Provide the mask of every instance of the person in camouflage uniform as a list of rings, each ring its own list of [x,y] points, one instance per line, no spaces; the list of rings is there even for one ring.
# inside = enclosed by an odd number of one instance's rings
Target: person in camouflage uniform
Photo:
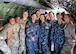
[[[19,41],[19,35],[18,37],[19,27],[16,25],[14,17],[10,16],[6,19],[8,20],[8,24],[5,26],[9,28],[9,32],[8,30],[7,35],[8,36],[7,39],[7,43],[10,48],[12,54],[18,54]]]
[[[8,34],[6,34],[7,36],[7,42],[8,46],[10,49],[12,54],[18,54],[19,41],[18,32],[19,30],[15,23],[15,21],[14,17],[10,16],[7,18],[8,24],[5,25],[6,29],[4,30],[8,31],[6,33]],[[5,33],[3,33],[4,35]],[[8,29],[9,30],[7,30],[7,29]],[[3,31],[4,32],[6,31]]]
[[[20,29],[19,33],[20,37],[20,43],[19,50],[19,54],[22,54],[22,52],[25,54],[26,54],[26,50],[25,41],[26,36],[25,31],[27,20],[28,16],[28,12],[26,10],[23,14],[23,17],[20,21]]]
[[[19,28],[18,24],[15,24],[13,27],[12,32],[12,36],[10,42],[10,47],[12,54],[18,54],[19,53],[18,49],[19,47],[19,38],[18,31],[19,33]]]
[[[48,54],[47,48],[48,46],[48,39],[49,27],[47,24],[47,22],[45,22],[45,19],[44,14],[41,14],[40,17],[40,23],[39,36],[39,48],[41,52],[41,53],[46,54]]]
[[[64,16],[64,20],[66,24],[65,25],[64,29],[65,35],[65,42],[62,49],[61,54],[73,54],[73,50],[75,43],[76,38],[75,33],[75,28],[74,24],[72,24],[71,20],[71,16],[69,14],[65,14]],[[74,41],[74,39],[75,39],[75,40]]]
[[[2,36],[0,32],[0,50],[5,54],[11,54],[11,50],[10,49],[7,45],[5,41],[7,39],[3,34]]]
[[[51,40],[51,49],[53,44],[54,45],[53,49],[54,48],[53,50],[55,54],[60,54],[62,48],[64,43],[64,26],[65,24],[64,21],[62,21],[62,16],[61,13],[58,13],[56,14],[58,21],[55,22],[55,24],[53,24],[51,29],[51,33],[50,33],[50,40]],[[52,50],[52,49],[51,50]]]
[[[18,34],[18,39],[19,37],[19,33],[20,27],[19,22],[20,24],[20,17],[18,16],[13,17],[15,18],[15,23],[16,21],[15,25],[16,31],[17,29],[16,33]],[[18,48],[18,54],[19,52],[19,47]],[[16,40],[19,41],[19,40],[20,39]],[[19,43],[17,44],[19,45]]]
[[[6,43],[6,41],[5,41],[7,38],[6,33],[7,33],[9,29],[10,28],[7,27],[3,28],[0,32],[0,50],[5,54],[11,54],[11,50],[10,49]]]
[[[37,46],[38,41],[39,31],[39,26],[36,22],[36,14],[32,14],[31,17],[32,20],[27,23],[26,36],[26,44],[28,48],[28,54],[36,54],[38,51],[38,44]]]

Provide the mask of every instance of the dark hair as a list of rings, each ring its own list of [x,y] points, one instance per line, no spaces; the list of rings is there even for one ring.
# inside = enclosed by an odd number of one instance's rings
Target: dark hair
[[[21,16],[15,15],[14,17],[16,20],[16,18]]]
[[[28,12],[28,10],[24,10],[26,11],[23,11],[23,13],[26,12]]]
[[[71,24],[74,24],[74,20],[70,14],[64,14],[65,17],[65,15],[68,16],[71,21]]]
[[[50,10],[49,14],[52,13],[53,15],[55,14],[51,11]]]
[[[9,19],[15,18],[13,16],[9,16],[7,19],[7,23],[11,20]]]
[[[60,14],[61,15],[63,14],[59,12],[55,14],[57,15],[56,16]]]
[[[47,14],[47,12],[44,13]]]
[[[70,17],[72,16],[69,14],[64,14],[64,17],[66,15]]]
[[[39,14],[41,15],[39,16],[44,15],[44,16],[46,20],[45,14]]]
[[[46,15],[44,14],[40,14],[40,16],[42,15]]]
[[[40,10],[36,10],[36,12],[34,13],[36,13]]]
[[[44,17],[44,21],[46,19],[45,14],[40,14],[40,16],[43,15]],[[40,23],[41,26],[41,21],[39,17]]]
[[[30,20],[32,20],[32,15],[36,14],[34,13],[32,13],[30,17]]]
[[[35,14],[37,13],[32,13],[31,16]]]

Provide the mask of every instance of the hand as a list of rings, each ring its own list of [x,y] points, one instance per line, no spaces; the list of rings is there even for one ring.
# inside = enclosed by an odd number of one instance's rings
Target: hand
[[[41,43],[44,44],[45,44],[45,42]]]
[[[51,43],[52,44],[54,44],[53,40]]]
[[[35,41],[34,37],[31,38],[33,42]]]
[[[76,36],[74,35],[70,36],[72,37],[72,39],[76,40]]]

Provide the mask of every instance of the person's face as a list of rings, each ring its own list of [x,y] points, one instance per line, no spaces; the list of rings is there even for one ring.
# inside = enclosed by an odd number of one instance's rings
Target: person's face
[[[65,23],[70,23],[70,17],[68,15],[64,15],[64,19]]]
[[[26,12],[23,13],[23,18],[27,18],[28,17],[28,13]]]
[[[20,21],[20,17],[18,17],[15,19],[16,23],[19,23]]]
[[[49,15],[51,21],[52,19],[53,21],[54,17],[53,13],[50,13]]]
[[[9,21],[10,24],[13,25],[15,24],[15,19],[13,18],[12,17]]]
[[[36,21],[37,17],[36,14],[34,14],[31,16],[32,20]]]
[[[62,19],[62,15],[60,14],[56,16],[58,20],[61,20]]]
[[[40,12],[38,10],[36,13],[37,17],[40,17]]]
[[[44,21],[45,19],[44,15],[41,15],[40,18],[41,21]]]

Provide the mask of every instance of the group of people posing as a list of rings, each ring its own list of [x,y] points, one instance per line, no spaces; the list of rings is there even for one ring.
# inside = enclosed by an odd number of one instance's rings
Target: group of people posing
[[[65,14],[63,15],[62,13],[58,12],[56,15],[57,20],[55,20],[55,16],[53,12],[52,11],[48,13],[45,15],[46,14],[41,14],[39,10],[38,10],[34,13],[30,15],[32,16],[28,17],[29,16],[27,11],[23,12],[23,18],[20,18],[20,16],[14,16],[16,17],[10,16],[7,18],[7,24],[5,24],[2,28],[0,32],[0,50],[5,54],[26,54],[26,50],[27,52],[27,54],[39,54],[37,53],[44,54],[73,54],[73,48],[75,44],[76,37],[75,32],[75,27],[72,21],[71,22],[71,18],[70,14]]]

